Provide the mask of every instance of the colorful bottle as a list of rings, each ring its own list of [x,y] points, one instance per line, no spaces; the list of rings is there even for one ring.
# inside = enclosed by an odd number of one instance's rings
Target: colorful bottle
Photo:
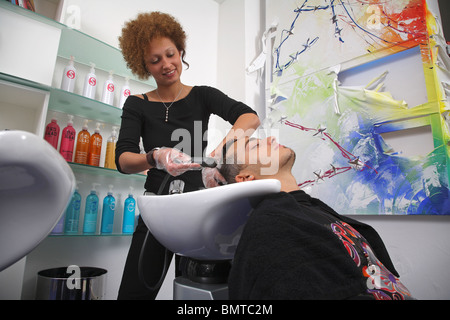
[[[129,85],[129,77],[126,77],[125,80],[125,84],[122,88],[121,90],[119,104],[119,108],[121,108],[122,109],[125,102],[128,97],[131,93]]]
[[[55,235],[62,234],[63,234],[64,228],[64,224],[65,214],[63,214],[51,232],[51,234]]]
[[[88,160],[87,164],[93,166],[99,166],[102,144],[102,137],[100,134],[100,123],[96,123],[96,127],[95,132],[90,138],[89,150],[88,155]]]
[[[114,198],[112,190],[113,186],[109,184],[109,191],[106,197],[104,198],[103,203],[102,214],[101,229],[101,233],[112,233],[113,229],[114,218],[115,208],[115,198]]]
[[[96,88],[97,80],[95,73],[95,64],[91,62],[91,67],[90,71],[86,76],[83,91],[83,96],[84,96],[91,99],[95,99]]]
[[[127,199],[125,200],[123,217],[122,232],[122,233],[127,234],[133,233],[134,232],[135,212],[136,202],[133,196],[132,192],[132,188],[130,186],[130,192]]]
[[[57,120],[55,116],[53,116],[50,123],[46,126],[45,134],[44,139],[48,142],[56,149],[57,149],[60,131],[60,128],[58,124],[57,125]]]
[[[84,120],[84,123],[82,129],[78,134],[76,147],[75,154],[75,158],[74,162],[81,164],[87,164],[90,140],[90,135],[88,131],[88,124],[89,120]]]
[[[105,82],[102,94],[102,97],[101,102],[111,105],[113,105],[115,90],[115,88],[113,78],[113,71],[110,71],[108,80]]]
[[[66,211],[64,227],[64,232],[67,234],[77,234],[78,232],[79,221],[81,201],[81,196],[78,191],[78,185],[66,210]]]
[[[86,198],[85,211],[83,227],[83,233],[88,234],[93,234],[96,232],[99,200],[96,190],[96,183],[93,184],[91,191],[88,197]]]
[[[107,142],[105,158],[105,162],[104,167],[107,168],[112,169],[116,169],[115,158],[115,151],[117,139],[117,127],[113,126],[111,135],[108,139]]]
[[[67,125],[63,130],[60,147],[60,153],[64,158],[66,161],[71,162],[73,158],[73,152],[76,132],[74,128],[73,127],[73,115],[68,115],[69,119]]]
[[[68,64],[64,70],[64,72],[62,78],[61,89],[70,92],[74,92],[74,88],[76,79],[76,69],[74,66],[74,58],[72,55]]]

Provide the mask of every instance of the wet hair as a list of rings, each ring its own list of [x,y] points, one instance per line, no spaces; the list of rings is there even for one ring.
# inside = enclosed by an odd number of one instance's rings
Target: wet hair
[[[119,45],[122,51],[123,56],[128,68],[141,80],[146,80],[151,76],[146,68],[144,58],[144,52],[149,43],[155,38],[166,37],[170,39],[181,53],[182,62],[189,68],[189,64],[184,60],[186,53],[186,34],[178,21],[172,16],[168,14],[159,12],[152,12],[148,13],[139,13],[136,19],[126,22],[122,30],[122,34],[119,38]]]
[[[226,156],[228,149],[238,140],[236,139],[230,140],[223,146],[221,163],[218,167],[219,172],[227,182],[228,184],[232,183],[236,183],[235,177],[247,166],[243,164],[237,164],[237,155],[233,151],[233,155]]]

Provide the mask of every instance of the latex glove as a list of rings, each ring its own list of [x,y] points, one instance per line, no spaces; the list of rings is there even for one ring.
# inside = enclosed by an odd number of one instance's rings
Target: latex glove
[[[223,176],[222,176],[217,168],[208,168],[208,167],[202,169],[202,179],[205,187],[207,188],[211,188],[226,184],[228,184],[227,183]]]
[[[153,152],[153,156],[157,169],[164,170],[173,176],[177,176],[182,174],[190,170],[201,170],[201,165],[197,163],[193,163],[190,156],[174,148],[163,147]]]

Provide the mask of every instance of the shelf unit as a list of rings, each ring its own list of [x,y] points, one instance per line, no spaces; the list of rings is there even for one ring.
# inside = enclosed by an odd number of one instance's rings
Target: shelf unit
[[[147,91],[156,87],[154,80],[139,81],[126,66],[120,50],[77,30],[72,29],[47,17],[12,4],[6,1],[0,1],[0,20],[20,21],[21,27],[17,34],[8,34],[0,52],[0,60],[6,53],[13,65],[6,68],[7,72],[0,71],[0,130],[24,130],[43,137],[46,125],[54,112],[76,116],[79,123],[84,119],[102,123],[105,130],[101,133],[103,137],[103,156],[106,148],[106,141],[110,134],[109,127],[120,125],[122,109],[77,94],[58,89],[61,74],[57,74],[69,57],[74,55],[76,67],[80,67],[77,77],[84,77],[83,70],[88,70],[90,63],[94,61],[96,72],[106,73],[113,69],[115,79],[129,77],[131,87],[133,83]],[[123,202],[127,196],[129,187],[135,189],[134,195],[142,194],[146,176],[142,174],[124,175],[113,169],[69,163],[78,182],[83,182],[79,189],[82,198],[78,236],[92,236],[81,234],[84,212],[85,198],[89,193],[93,182],[102,185],[98,190],[99,201],[99,220],[101,215],[101,203],[108,190],[108,185],[114,185],[114,194],[116,198],[116,212],[115,223],[120,224],[123,210]],[[15,61],[11,54],[11,48],[28,41],[27,28],[44,28],[53,35],[60,34],[57,44],[46,48],[50,53],[43,56],[49,57],[42,64],[52,66],[45,70],[46,78],[41,81],[43,71],[38,69],[34,70],[31,66],[37,62]],[[121,236],[120,227],[115,226],[113,233],[106,236]],[[59,121],[61,133],[65,126],[64,122]],[[22,64],[31,63],[25,67],[25,72],[21,72]],[[92,135],[94,127],[91,123],[89,131]],[[33,55],[33,51],[29,49],[28,55]],[[77,126],[75,122],[74,126],[78,134]],[[63,234],[57,236],[75,236]],[[44,80],[50,77],[50,81]]]

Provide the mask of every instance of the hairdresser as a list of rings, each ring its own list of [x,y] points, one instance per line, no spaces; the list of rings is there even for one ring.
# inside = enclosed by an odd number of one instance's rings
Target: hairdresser
[[[216,150],[220,150],[226,141],[235,137],[236,133],[250,135],[260,124],[259,118],[250,107],[229,97],[217,89],[206,86],[191,86],[183,84],[181,80],[183,65],[190,66],[184,59],[186,54],[186,35],[180,24],[170,15],[158,12],[139,14],[136,19],[126,23],[119,39],[121,49],[127,65],[135,75],[144,80],[153,77],[157,85],[156,90],[131,96],[124,103],[121,127],[116,149],[116,162],[118,170],[123,173],[132,174],[148,170],[145,186],[146,191],[156,194],[167,194],[171,180],[180,179],[185,183],[184,192],[194,191],[201,188],[215,186],[223,180],[217,169],[211,168],[202,169],[193,159],[203,156],[207,145],[206,134],[210,114],[216,114],[233,125],[230,131],[209,156],[214,156]],[[165,249],[150,233],[147,238],[144,253],[141,259],[144,266],[144,283],[138,273],[141,250],[148,230],[140,217],[127,257],[119,293],[117,299],[154,299],[158,293],[164,268]],[[140,142],[141,138],[145,153],[140,153]],[[178,267],[179,262],[177,257],[176,262],[176,273],[179,274]]]

